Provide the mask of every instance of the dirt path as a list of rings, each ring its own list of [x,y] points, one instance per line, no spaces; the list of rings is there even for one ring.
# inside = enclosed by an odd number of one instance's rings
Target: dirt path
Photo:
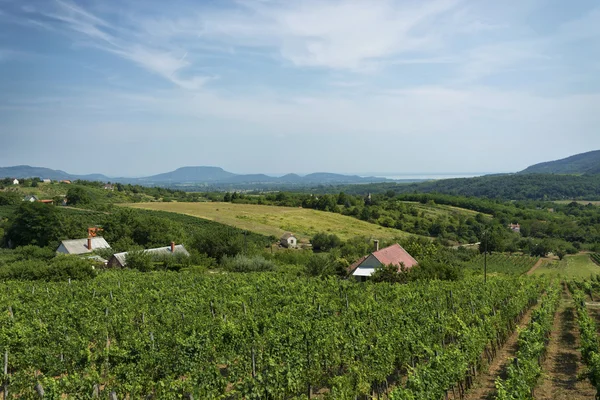
[[[573,400],[593,399],[596,392],[588,380],[578,381],[577,376],[585,368],[581,361],[581,355],[579,349],[579,331],[574,307],[570,295],[565,291],[554,319],[550,340],[548,344],[546,358],[542,366],[543,373],[541,382],[535,393],[535,399],[560,400],[566,399]]]
[[[498,350],[496,355],[489,367],[487,372],[483,373],[476,378],[473,388],[465,395],[464,400],[493,399],[496,391],[495,385],[495,381],[498,376],[505,378],[506,369],[516,354],[517,348],[518,331],[516,328],[500,350]],[[531,319],[531,314],[534,308],[532,307],[526,312],[517,326],[521,328],[528,324]]]
[[[544,258],[540,258],[530,269],[531,270],[527,271],[526,275],[531,275],[537,268],[541,266],[544,260]]]

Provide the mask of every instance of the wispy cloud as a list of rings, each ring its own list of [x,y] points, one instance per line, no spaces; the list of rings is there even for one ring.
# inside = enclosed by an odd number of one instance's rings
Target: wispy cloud
[[[74,42],[100,49],[133,62],[145,69],[163,77],[180,87],[187,89],[198,89],[212,77],[185,74],[187,68],[192,64],[184,58],[186,54],[185,49],[161,46],[155,46],[147,42],[133,31],[123,29],[69,1],[57,0],[49,0],[43,8],[28,7],[24,10],[28,16],[27,21],[33,25],[61,32],[69,36]]]
[[[256,1],[240,2],[235,11],[207,9],[184,18],[152,19],[144,22],[148,33],[163,37],[196,37],[203,40],[216,42],[228,46],[273,49],[285,60],[296,66],[354,70],[359,70],[368,62],[384,59],[413,51],[429,49],[441,40],[439,31],[428,29],[448,13],[458,8],[461,2],[457,0],[436,0],[427,2],[369,1],[326,1],[309,0],[298,2],[274,1]]]

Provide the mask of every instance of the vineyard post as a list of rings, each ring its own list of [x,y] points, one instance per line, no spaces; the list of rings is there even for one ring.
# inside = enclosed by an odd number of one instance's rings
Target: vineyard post
[[[3,371],[4,375],[4,399],[8,399],[8,350],[5,350],[4,359],[4,367]]]

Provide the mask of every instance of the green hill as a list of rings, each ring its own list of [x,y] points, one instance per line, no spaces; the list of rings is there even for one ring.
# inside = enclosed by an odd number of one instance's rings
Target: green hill
[[[600,173],[600,150],[596,150],[571,156],[560,160],[545,162],[533,165],[520,172],[521,174],[536,173],[570,174],[596,174]]]

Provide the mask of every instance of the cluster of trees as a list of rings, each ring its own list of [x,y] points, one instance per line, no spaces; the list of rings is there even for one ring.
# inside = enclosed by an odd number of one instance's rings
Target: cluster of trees
[[[86,237],[88,226],[98,225],[103,227],[103,236],[111,245],[113,251],[127,251],[137,247],[145,248],[166,246],[172,241],[186,244],[187,249],[194,249],[217,260],[226,255],[231,256],[244,252],[252,253],[269,245],[275,239],[269,237],[241,230],[210,221],[172,213],[117,208],[109,213],[54,207],[39,203],[20,203],[5,222],[4,244],[10,243],[13,247],[32,245],[56,249],[61,240]]]

